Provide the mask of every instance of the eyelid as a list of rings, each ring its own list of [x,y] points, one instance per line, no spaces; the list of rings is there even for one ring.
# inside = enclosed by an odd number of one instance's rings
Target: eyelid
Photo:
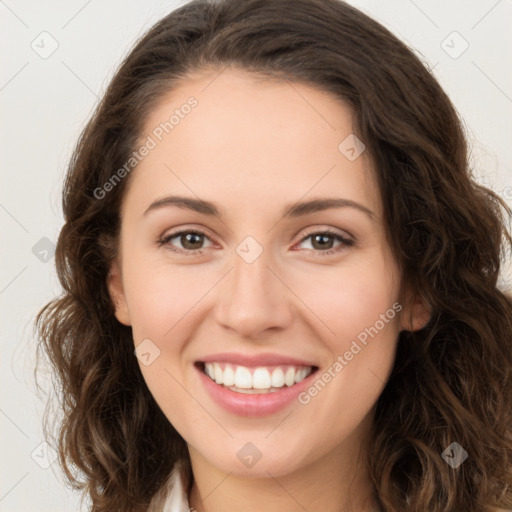
[[[203,226],[191,225],[185,225],[177,228],[166,231],[158,238],[159,241],[166,238],[171,238],[183,233],[190,233],[192,232],[200,234],[212,241],[215,240],[213,236],[209,234],[211,232]]]
[[[320,225],[321,226],[315,226],[308,228],[303,233],[301,230],[302,235],[300,241],[301,241],[306,237],[312,234],[319,233],[327,233],[338,236],[345,239],[349,239],[353,241],[355,240],[355,237],[345,230],[328,226],[324,226]]]
[[[299,231],[294,237],[298,236],[302,232],[302,236],[299,241],[301,241],[307,236],[316,233],[328,233],[337,235],[343,238],[349,238],[354,240],[354,236],[346,230],[335,228],[325,225],[317,225],[306,229],[305,231]],[[167,238],[170,236],[175,236],[184,232],[197,232],[203,235],[213,241],[213,237],[211,236],[206,228],[202,226],[196,227],[193,225],[184,225],[168,233],[166,232],[158,238],[160,239]]]
[[[340,245],[351,246],[355,243],[355,238],[348,232],[338,228],[317,226],[313,226],[302,232],[300,238],[293,246],[294,247],[306,241],[312,234],[326,234],[338,239],[343,243]],[[210,241],[212,245],[217,244],[211,236],[207,232],[206,228],[202,227],[198,228],[184,225],[168,233],[164,233],[158,240],[158,246],[167,245],[170,240],[182,234],[191,233],[195,233],[204,237]],[[202,254],[206,248],[192,250],[172,249],[169,245],[168,249],[175,253],[193,256]],[[312,250],[319,255],[325,255],[338,252],[342,250],[335,248],[321,250]]]
[[[304,232],[297,243],[295,243],[293,247],[295,247],[310,239],[312,235],[318,234],[327,235],[340,241],[339,245],[333,248],[324,249],[322,250],[308,249],[315,257],[319,257],[333,255],[338,255],[348,248],[355,245],[355,238],[347,232],[331,227],[324,228],[316,226],[309,229]]]

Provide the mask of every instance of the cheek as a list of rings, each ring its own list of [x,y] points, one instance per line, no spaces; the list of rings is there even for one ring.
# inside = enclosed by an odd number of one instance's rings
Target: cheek
[[[187,323],[189,316],[193,316],[194,310],[194,305],[198,304],[212,286],[209,282],[215,283],[215,276],[200,276],[198,270],[192,265],[178,269],[163,265],[155,265],[152,261],[145,262],[143,258],[134,258],[125,265],[125,289],[135,342],[142,337],[152,337],[162,341],[172,336],[175,331],[182,328],[183,322]]]
[[[397,310],[392,308],[398,297],[398,292],[395,269],[385,261],[381,255],[377,254],[345,264],[340,264],[338,268],[328,267],[317,272],[309,279],[295,278],[294,290],[315,316],[324,326],[321,331],[325,333],[325,339],[337,340],[338,343],[354,338],[360,333],[377,322],[391,309],[385,320],[393,320],[398,317]],[[394,324],[397,320],[386,322],[386,330],[390,330],[388,324]]]

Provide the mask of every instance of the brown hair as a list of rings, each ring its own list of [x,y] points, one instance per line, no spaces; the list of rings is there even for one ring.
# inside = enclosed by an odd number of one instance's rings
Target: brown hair
[[[188,458],[185,442],[162,413],[143,380],[134,352],[131,329],[117,322],[106,282],[110,264],[115,256],[120,224],[120,204],[129,179],[122,180],[101,200],[94,194],[128,159],[142,133],[144,122],[159,99],[192,71],[233,66],[265,76],[305,83],[333,94],[354,109],[356,129],[373,160],[384,206],[386,231],[406,286],[430,307],[433,318],[423,330],[400,334],[394,370],[377,404],[368,463],[381,506],[386,511],[489,511],[491,506],[512,507],[512,301],[496,287],[502,255],[512,241],[505,223],[512,213],[498,195],[474,182],[463,129],[455,108],[432,75],[410,49],[376,21],[340,0],[223,0],[216,2],[194,0],[163,18],[140,39],[120,67],[80,137],[70,163],[63,192],[64,223],[56,246],[56,267],[64,293],[40,310],[36,322],[41,345],[55,369],[63,417],[58,430],[59,460],[71,484],[88,492],[95,512],[143,511],[167,478],[176,460]],[[455,470],[440,455],[454,441],[468,451],[468,459]],[[86,480],[82,482],[71,472],[70,463]]]

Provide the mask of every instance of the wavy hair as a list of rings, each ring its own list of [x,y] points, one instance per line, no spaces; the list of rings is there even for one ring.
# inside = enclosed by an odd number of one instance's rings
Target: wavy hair
[[[129,159],[142,135],[143,124],[160,98],[196,70],[220,70],[231,66],[269,77],[307,84],[333,94],[353,109],[355,128],[371,157],[384,206],[386,233],[402,275],[402,284],[431,308],[431,320],[421,331],[400,333],[394,369],[377,405],[367,462],[381,508],[387,512],[482,512],[497,507],[512,508],[512,300],[497,287],[500,267],[512,241],[508,225],[512,212],[497,194],[476,182],[470,163],[464,126],[449,98],[417,55],[383,26],[341,0],[193,0],[163,18],[141,37],[119,67],[75,146],[65,179],[62,202],[65,222],[58,238],[55,261],[63,293],[39,311],[35,324],[39,341],[37,347],[51,362],[62,415],[56,433],[60,462],[70,485],[91,497],[93,512],[146,511],[153,496],[162,488],[176,461],[189,459],[186,444],[161,411],[145,384],[135,357],[131,329],[117,322],[107,286],[109,267],[116,254],[120,223],[120,205],[130,178],[125,178],[100,200],[95,193]],[[441,455],[455,441],[469,453],[466,461],[454,470]]]

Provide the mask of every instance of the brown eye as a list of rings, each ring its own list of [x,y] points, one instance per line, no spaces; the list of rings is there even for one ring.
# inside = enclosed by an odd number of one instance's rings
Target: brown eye
[[[198,233],[186,233],[178,235],[180,243],[181,243],[183,248],[191,250],[199,249],[202,244],[203,244],[203,240],[204,236]]]
[[[203,245],[205,240],[211,240],[206,234],[198,231],[185,230],[178,232],[172,233],[163,237],[158,244],[167,246],[171,251],[180,253],[193,255],[196,254],[200,254],[202,249],[204,249]],[[179,247],[175,247],[177,243]]]
[[[307,240],[311,240],[309,249],[313,250],[321,255],[325,255],[340,252],[346,248],[354,245],[354,241],[343,236],[338,233],[330,231],[321,231],[317,232],[314,232],[305,237],[301,240],[301,244]],[[338,240],[338,244],[334,246],[334,240]]]
[[[310,236],[312,242],[312,246],[316,249],[320,250],[324,250],[331,249],[333,245],[334,241],[334,237],[330,235],[326,234],[315,234]]]

